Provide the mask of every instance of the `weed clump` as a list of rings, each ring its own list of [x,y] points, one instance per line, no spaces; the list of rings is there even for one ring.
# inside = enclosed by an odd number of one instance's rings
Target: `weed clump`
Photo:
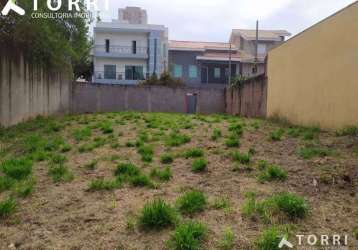
[[[184,214],[191,215],[200,212],[204,210],[207,203],[207,201],[206,197],[203,192],[193,190],[195,191],[189,191],[185,192],[182,196],[177,199],[177,206],[180,212]]]
[[[180,146],[187,143],[191,141],[191,138],[189,136],[180,134],[178,133],[174,133],[174,132],[169,135],[170,136],[166,139],[165,143],[167,146],[174,147]]]
[[[229,250],[233,249],[234,245],[235,236],[232,230],[233,229],[227,228],[223,233],[222,239],[219,241],[218,248],[222,250]]]
[[[285,130],[281,128],[277,129],[271,132],[269,136],[270,138],[270,140],[275,141],[281,141],[283,136],[285,132]]]
[[[72,173],[67,166],[66,166],[62,164],[54,164],[50,166],[48,171],[48,175],[52,177],[52,178],[55,183],[62,182],[68,182],[72,181],[74,177]]]
[[[233,155],[232,156],[233,160],[245,165],[249,164],[251,161],[251,154],[247,153],[235,152],[231,154]]]
[[[324,148],[316,146],[305,146],[300,149],[298,153],[301,157],[307,160],[317,157],[324,157],[334,155],[335,153],[334,151],[328,148]]]
[[[272,227],[272,228],[265,230],[260,237],[256,240],[255,244],[257,248],[257,249],[264,250],[280,250],[279,245],[282,239],[282,236],[276,227]]]
[[[221,137],[222,137],[222,133],[221,130],[216,128],[217,129],[214,129],[212,133],[211,140],[216,141]]]
[[[138,147],[138,152],[141,156],[143,162],[148,162],[146,163],[152,162],[154,153],[153,147],[149,146],[143,146],[145,145]]]
[[[108,191],[118,188],[122,185],[121,184],[118,180],[107,180],[100,178],[102,179],[98,179],[92,180],[89,184],[89,191],[101,191],[105,190]]]
[[[348,127],[347,127],[337,131],[336,134],[338,136],[358,136],[358,126],[350,126]]]

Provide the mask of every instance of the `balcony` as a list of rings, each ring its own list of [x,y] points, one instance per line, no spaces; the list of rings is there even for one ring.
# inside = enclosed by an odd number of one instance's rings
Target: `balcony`
[[[115,58],[132,59],[148,59],[148,48],[146,47],[136,47],[135,50],[130,46],[110,46],[107,49],[105,45],[95,45],[94,48],[94,56],[97,57]]]
[[[95,71],[93,75],[93,82],[97,83],[108,84],[136,84],[141,81],[145,80],[147,76],[142,73],[137,74],[137,73],[125,72],[112,71],[112,72],[99,71]]]

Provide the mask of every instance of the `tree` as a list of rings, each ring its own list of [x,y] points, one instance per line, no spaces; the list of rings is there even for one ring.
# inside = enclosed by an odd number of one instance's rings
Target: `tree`
[[[60,10],[53,12],[47,9],[46,1],[38,1],[38,9],[35,13],[63,13],[68,14],[68,18],[33,18],[31,13],[34,13],[32,0],[24,0],[19,4],[27,13],[23,16],[10,12],[8,16],[0,16],[0,46],[10,48],[9,51],[19,50],[25,55],[26,59],[52,70],[64,70],[73,71],[75,78],[88,71],[87,67],[90,67],[90,61],[89,54],[91,46],[91,42],[88,38],[88,29],[91,19],[83,18],[79,17],[87,14],[83,0],[80,1],[80,11],[73,10],[69,12],[67,1],[62,1],[62,5]],[[5,5],[6,1],[0,0],[0,9]]]

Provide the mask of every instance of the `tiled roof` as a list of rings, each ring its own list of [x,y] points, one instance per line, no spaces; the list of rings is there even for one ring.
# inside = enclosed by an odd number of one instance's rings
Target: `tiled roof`
[[[289,36],[291,35],[288,31],[284,30],[259,30],[259,40],[281,40],[281,36]],[[240,35],[246,39],[247,40],[255,40],[256,38],[256,30],[238,29],[233,29],[232,31],[232,35]]]
[[[231,44],[227,43],[215,42],[207,42],[187,41],[180,41],[170,40],[169,43],[169,49],[176,50],[176,49],[181,50],[197,50],[201,51],[210,50],[229,50]],[[237,50],[236,46],[232,45],[232,50]]]

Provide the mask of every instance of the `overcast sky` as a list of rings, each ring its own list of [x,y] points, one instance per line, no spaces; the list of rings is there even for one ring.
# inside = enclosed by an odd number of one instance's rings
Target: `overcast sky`
[[[109,0],[110,11],[101,11],[101,17],[103,21],[107,21],[117,18],[117,10],[126,6],[137,6],[146,9],[148,14],[149,23],[166,25],[169,29],[169,39],[174,40],[217,41],[228,42],[230,31],[234,28],[255,28],[255,22],[258,18],[260,22],[260,28],[265,29],[286,29],[294,35],[357,0]]]

